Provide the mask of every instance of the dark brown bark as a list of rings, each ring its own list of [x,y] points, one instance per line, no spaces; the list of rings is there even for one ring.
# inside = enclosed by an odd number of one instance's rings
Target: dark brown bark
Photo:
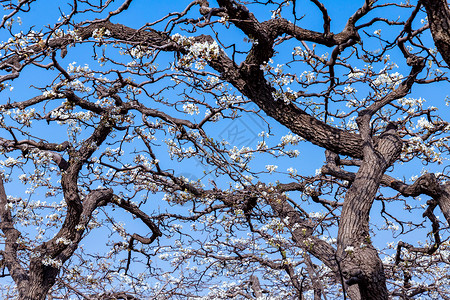
[[[438,50],[449,67],[450,65],[450,9],[447,0],[422,0],[421,2],[425,8],[427,13],[428,19],[430,26],[431,33],[434,40],[436,46]]]
[[[265,23],[259,23],[250,29],[260,28],[261,32],[265,32],[264,38],[266,41],[265,48],[261,42],[248,56],[245,62],[238,66],[222,51],[218,58],[209,62],[212,67],[221,74],[222,78],[232,84],[241,92],[257,104],[265,113],[290,129],[295,133],[315,144],[339,154],[362,158],[361,140],[360,136],[328,125],[307,113],[293,104],[286,104],[281,101],[275,101],[272,95],[273,89],[264,78],[264,74],[260,69],[260,64],[269,59],[273,54],[273,42],[277,36],[294,31],[296,32],[296,38],[300,40],[311,40],[311,36],[318,36],[312,40],[319,39],[319,34],[287,27],[283,31],[283,25],[279,29],[275,26],[279,21]],[[186,52],[183,48],[177,45],[165,34],[155,31],[141,31],[119,24],[114,24],[108,21],[98,21],[86,27],[79,28],[79,35],[82,40],[89,39],[96,29],[105,28],[111,32],[111,37],[127,42],[139,43],[168,51]],[[349,24],[345,30],[334,38],[322,37],[318,42],[328,45],[336,45],[354,38],[354,32],[350,29]],[[60,49],[72,41],[66,38],[51,39],[48,46],[53,49]],[[5,61],[0,66],[0,70],[10,65],[20,63],[26,56],[16,55]],[[214,40],[209,36],[202,35],[195,38],[200,42],[208,41],[212,42]],[[245,31],[250,30],[246,24]],[[253,17],[251,22],[257,22]],[[86,105],[94,105],[86,102]],[[38,51],[34,48],[29,50]],[[264,52],[261,48],[267,49]]]
[[[338,240],[338,251],[342,258],[342,264],[343,274],[347,281],[348,286],[358,283],[361,299],[387,299],[387,291],[386,287],[383,267],[376,250],[372,245],[371,238],[369,232],[369,213],[382,176],[383,168],[380,164],[381,160],[377,155],[367,156],[364,161],[356,176],[355,180],[346,195],[341,215],[341,222],[339,227]]]
[[[3,178],[0,178],[0,219],[1,217],[0,227],[6,239],[5,246],[5,250],[1,252],[4,262],[10,273],[12,278],[17,284],[19,294],[23,294],[27,291],[29,279],[29,276],[26,271],[21,265],[18,259],[18,250],[19,246],[17,240],[21,234],[14,226],[11,212],[8,208],[8,202],[3,183]]]
[[[441,187],[441,191],[440,196],[436,198],[436,199],[441,210],[446,219],[448,224],[450,224],[450,184],[446,182],[446,184],[439,186]]]
[[[342,271],[346,279],[346,284],[350,289],[352,299],[388,299],[388,293],[386,285],[383,265],[376,249],[373,247],[369,231],[369,214],[384,173],[399,156],[402,148],[402,143],[396,132],[396,126],[388,125],[385,132],[381,135],[377,143],[373,144],[370,132],[370,119],[372,114],[361,113],[357,120],[361,133],[365,140],[363,145],[364,157],[355,178],[347,192],[341,214],[341,219],[338,232],[338,247],[337,252],[341,260]],[[352,286],[356,284],[359,288],[359,296],[355,295],[355,290]]]
[[[313,235],[314,229],[314,224],[307,219],[303,218],[297,210],[291,206],[284,195],[272,192],[271,198],[268,202],[271,207],[281,219],[287,219],[287,225],[292,235],[292,238],[297,245],[314,256],[319,259],[336,274],[337,278],[339,277],[339,267],[337,262],[335,249],[326,242],[318,238]]]
[[[67,168],[62,177],[62,183],[67,209],[65,220],[59,232],[50,240],[33,249],[28,270],[23,269],[18,261],[18,245],[16,241],[20,234],[14,227],[12,217],[7,205],[6,195],[1,181],[0,186],[0,202],[1,228],[9,241],[3,255],[8,269],[19,288],[19,300],[38,300],[45,299],[48,291],[54,284],[59,271],[60,267],[44,261],[49,259],[61,264],[71,257],[82,238],[83,230],[77,230],[75,226],[80,225],[85,228],[91,217],[94,210],[100,205],[104,205],[112,199],[112,190],[93,190],[82,203],[77,186],[78,174],[83,165],[96,149],[93,145],[100,145],[106,138],[111,131],[111,126],[105,117],[100,123],[90,138],[86,140],[81,148],[72,154],[69,162],[64,164]],[[23,150],[29,147],[56,150],[62,150],[60,145],[42,144],[42,145],[31,142],[17,143],[10,143],[2,138],[3,145]],[[63,159],[60,155],[53,153],[54,161],[60,163]],[[69,245],[57,242],[60,237],[71,242]]]
[[[43,244],[33,251],[39,255],[30,259],[28,274],[29,278],[26,282],[26,286],[20,294],[19,297],[20,300],[41,300],[45,299],[48,292],[55,282],[61,268],[48,265],[43,262],[46,257],[58,261],[62,264],[69,259],[77,248],[82,236],[83,230],[74,230],[71,232],[64,232],[61,230],[56,237],[63,237],[73,242],[69,245],[61,245],[55,242],[55,238],[50,241]],[[83,212],[81,215],[81,221],[77,224],[86,227],[91,217],[93,211],[98,207],[112,200],[112,190],[105,189],[103,190],[96,190],[90,193],[83,202]],[[65,226],[70,226],[67,221],[70,218],[66,217]]]
[[[371,1],[367,1],[348,21],[342,32],[335,34],[329,31],[329,19],[323,6],[322,11],[325,21],[323,34],[298,27],[285,19],[279,18],[260,23],[246,7],[233,1],[218,0],[219,8],[215,12],[229,17],[231,22],[248,36],[259,40],[252,47],[243,63],[238,65],[223,52],[209,63],[220,75],[222,79],[228,82],[257,105],[269,116],[310,142],[335,153],[361,159],[360,168],[356,174],[341,170],[330,162],[324,172],[352,182],[346,194],[342,210],[338,236],[338,250],[334,249],[330,244],[314,236],[315,224],[299,213],[282,194],[272,190],[267,200],[275,214],[286,221],[295,243],[301,248],[319,259],[333,271],[337,282],[342,275],[345,279],[346,291],[352,299],[388,299],[388,294],[382,262],[370,239],[369,228],[369,214],[380,184],[391,187],[406,196],[425,194],[432,196],[438,203],[446,219],[450,222],[450,185],[440,185],[433,175],[424,175],[412,185],[407,185],[384,174],[398,157],[402,146],[394,128],[390,127],[380,136],[373,137],[369,132],[369,123],[374,114],[389,103],[408,94],[417,76],[424,68],[423,59],[411,56],[407,58],[408,65],[412,66],[410,74],[399,87],[360,113],[360,134],[351,133],[328,125],[293,104],[275,100],[273,95],[274,89],[259,66],[274,55],[274,45],[276,38],[287,34],[300,41],[310,41],[330,47],[335,46],[331,60],[323,64],[329,68],[345,48],[354,45],[360,38],[354,24],[371,10]],[[31,148],[52,152],[53,159],[64,172],[62,176],[62,185],[68,208],[64,223],[56,237],[33,250],[38,256],[31,259],[28,271],[19,264],[17,257],[19,232],[14,228],[11,214],[6,207],[7,201],[2,183],[0,187],[0,203],[1,229],[6,237],[5,250],[2,254],[13,279],[17,282],[21,299],[43,299],[55,281],[60,269],[41,263],[44,256],[64,262],[73,254],[82,236],[83,231],[75,230],[76,226],[85,226],[96,208],[110,203],[114,195],[110,189],[92,191],[82,202],[77,184],[78,176],[83,166],[96,149],[93,145],[100,146],[113,129],[107,117],[108,110],[85,99],[80,98],[68,90],[64,95],[73,104],[102,116],[102,120],[92,135],[77,152],[65,144],[40,144],[30,141],[9,141],[0,137],[0,144],[7,148],[25,151]],[[177,44],[165,33],[152,30],[136,30],[120,24],[112,24],[108,19],[94,21],[90,25],[78,28],[80,40],[88,40],[96,29],[105,28],[111,32],[111,38],[124,42],[185,54],[187,50]],[[448,64],[450,60],[450,36],[449,32],[450,12],[446,1],[422,0],[427,11],[432,34],[438,49]],[[199,125],[186,120],[176,118],[155,109],[148,108],[136,101],[123,102],[116,101],[123,111],[138,110],[144,117],[153,116],[172,124],[198,129]],[[130,251],[135,240],[145,244],[152,243],[161,233],[150,217],[130,202],[118,200],[117,204],[143,221],[152,232],[151,238],[146,238],[134,233],[130,241]],[[49,39],[45,47],[38,45],[29,47],[25,52],[64,51],[74,42],[71,38]],[[4,60],[0,66],[4,70],[20,70],[28,55],[18,53]],[[2,105],[4,109],[28,107],[49,99],[43,96],[38,96],[27,101]],[[198,1],[206,15],[213,12],[206,1]],[[68,162],[59,154],[62,146],[70,151],[70,158]],[[70,246],[57,244],[57,238],[66,238],[73,242]],[[201,35],[194,39],[201,42],[214,40],[209,36]],[[193,187],[186,190],[197,196],[201,195],[200,189]],[[173,176],[158,172],[181,186]],[[254,288],[255,295],[262,295],[261,287]],[[0,81],[17,77],[13,72],[9,77],[1,77]],[[315,285],[316,296],[321,294],[320,285]],[[246,214],[256,206],[254,202],[251,207],[243,210]],[[102,97],[114,97],[106,90]],[[255,286],[260,286],[255,276],[252,281]],[[65,77],[69,75],[58,69]],[[290,268],[289,275],[295,274]],[[128,8],[129,0],[123,8]],[[314,271],[310,265],[310,274]]]
[[[438,204],[448,224],[450,224],[450,184],[440,184],[436,177],[433,173],[426,173],[420,177],[412,184],[408,184],[387,175],[383,175],[380,183],[384,186],[389,187],[397,191],[404,196],[409,197],[416,197],[422,195],[427,195],[433,198]],[[354,173],[343,170],[336,165],[336,161],[339,158],[330,153],[327,161],[327,165],[322,168],[322,172],[347,181],[354,182],[356,175]]]

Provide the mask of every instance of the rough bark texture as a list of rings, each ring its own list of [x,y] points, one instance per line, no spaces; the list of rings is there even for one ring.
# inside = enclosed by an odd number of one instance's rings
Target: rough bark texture
[[[111,131],[113,127],[105,117],[79,150],[71,153],[69,162],[64,161],[61,156],[54,153],[53,159],[64,171],[61,181],[64,193],[64,198],[67,203],[67,213],[61,228],[54,238],[33,249],[34,254],[29,263],[28,269],[23,268],[18,261],[18,245],[17,240],[21,233],[14,228],[12,217],[7,204],[7,199],[2,180],[0,180],[0,217],[2,221],[0,227],[8,240],[3,256],[5,263],[18,286],[20,300],[44,300],[48,292],[55,282],[60,270],[60,266],[72,256],[83,236],[84,230],[87,226],[95,209],[112,202],[114,196],[111,189],[100,189],[91,191],[82,202],[78,188],[78,178],[81,168],[96,150],[92,145],[101,145]],[[134,234],[135,238],[140,240],[144,243],[152,243],[161,233],[157,226],[151,221],[149,217],[133,204],[118,201],[120,206],[142,220],[155,233],[151,238],[146,239]],[[18,144],[2,139],[3,145],[8,145],[24,150],[34,147],[48,149],[64,149],[65,146],[44,144],[40,145],[27,141]],[[59,267],[44,261],[50,259],[59,264]],[[71,244],[59,243],[60,238],[70,241]]]
[[[439,52],[449,67],[450,65],[450,9],[447,0],[422,0],[421,2],[425,8],[427,13],[428,19],[430,26],[431,33],[433,37],[436,46]]]
[[[271,118],[311,143],[327,151],[327,164],[321,171],[329,177],[303,177],[293,184],[246,186],[241,189],[213,190],[209,191],[175,176],[173,169],[162,171],[152,150],[152,141],[144,141],[146,149],[137,151],[151,157],[152,165],[121,166],[120,171],[127,172],[132,168],[141,170],[152,182],[160,183],[171,193],[182,191],[189,200],[205,197],[222,201],[222,205],[207,207],[200,215],[193,209],[188,217],[176,215],[175,220],[193,220],[221,210],[241,208],[252,232],[256,232],[251,224],[252,219],[265,220],[274,216],[282,220],[293,240],[289,242],[303,251],[315,298],[319,299],[324,291],[309,255],[315,257],[331,270],[333,281],[343,284],[344,292],[353,300],[367,299],[376,300],[389,298],[383,264],[371,240],[369,222],[369,215],[380,186],[389,187],[406,197],[426,194],[434,199],[424,215],[433,220],[432,210],[438,205],[450,225],[450,184],[441,184],[434,174],[425,174],[409,185],[385,175],[398,159],[403,146],[396,126],[390,122],[382,134],[373,134],[371,126],[377,122],[383,123],[406,110],[398,107],[395,113],[383,115],[382,110],[410,93],[414,83],[418,82],[418,75],[425,69],[425,58],[411,54],[403,44],[412,39],[411,25],[420,10],[418,5],[407,22],[402,23],[376,18],[363,25],[355,24],[373,9],[374,1],[367,1],[349,18],[341,32],[330,32],[330,19],[323,4],[318,1],[311,1],[322,11],[324,22],[324,33],[305,29],[281,17],[261,22],[239,1],[217,0],[218,8],[210,8],[207,1],[199,0],[190,4],[200,6],[201,18],[181,22],[196,24],[193,34],[202,28],[199,20],[207,22],[213,17],[226,17],[227,26],[234,26],[254,42],[240,65],[222,49],[214,57],[206,59],[210,72],[232,86]],[[127,272],[134,243],[152,244],[162,233],[151,217],[141,210],[140,206],[118,198],[111,189],[94,189],[82,194],[79,187],[80,172],[84,167],[96,164],[89,160],[118,127],[115,121],[132,110],[142,116],[142,124],[118,129],[142,138],[137,128],[144,128],[152,131],[158,126],[167,126],[166,134],[173,134],[180,144],[193,142],[199,157],[212,164],[216,154],[230,164],[225,147],[206,135],[201,123],[176,117],[182,114],[175,104],[169,103],[163,110],[164,101],[146,103],[137,97],[122,100],[119,94],[128,88],[135,88],[139,85],[123,79],[121,72],[112,70],[103,74],[115,75],[119,78],[116,82],[103,86],[100,80],[91,82],[96,93],[80,96],[68,87],[53,86],[59,97],[78,110],[93,113],[96,117],[88,123],[93,133],[75,147],[68,143],[47,143],[32,135],[27,140],[0,138],[0,145],[7,152],[20,152],[36,151],[49,155],[61,172],[61,187],[67,206],[64,221],[56,235],[31,251],[29,265],[25,268],[20,261],[19,232],[15,226],[2,181],[0,179],[0,227],[5,237],[5,248],[1,254],[12,278],[16,282],[20,300],[43,300],[55,282],[62,264],[74,254],[83,236],[84,230],[96,209],[111,203],[130,213],[145,224],[151,233],[148,238],[135,233],[129,235]],[[261,68],[276,54],[275,47],[289,37],[299,43],[311,42],[330,48],[331,57],[317,59],[315,69],[322,75],[324,90],[315,96],[320,99],[341,88],[336,83],[334,68],[337,64],[347,72],[352,68],[345,57],[339,61],[339,55],[346,50],[366,63],[377,63],[382,57],[365,51],[359,44],[361,38],[358,32],[380,20],[387,24],[406,25],[396,43],[405,57],[404,65],[409,68],[409,75],[384,90],[375,83],[379,78],[368,70],[358,84],[367,84],[373,91],[364,101],[371,104],[355,108],[358,126],[357,131],[340,129],[320,120],[320,114],[312,113],[300,103],[305,91],[296,92],[298,99],[285,102],[274,97],[275,85]],[[102,42],[94,34],[107,29],[110,41],[135,47],[147,47],[155,51],[173,52],[175,56],[173,67],[179,58],[190,53],[188,47],[179,44],[165,32],[150,29],[150,25],[137,29],[110,22],[110,17],[126,9],[132,1],[126,0],[121,7],[106,18],[74,26],[78,36],[49,37],[45,44],[37,43],[11,53],[0,61],[0,70],[11,73],[0,77],[1,82],[19,77],[21,69],[34,62],[32,57],[41,57],[51,56],[53,62],[41,68],[54,68],[61,72],[60,77],[69,82],[73,79],[56,61],[55,54],[59,50],[64,57],[70,46],[90,40],[100,46]],[[343,203],[332,202],[332,207],[342,206],[336,244],[321,239],[316,232],[322,221],[314,220],[298,206],[296,207],[283,192],[291,190],[304,192],[306,183],[316,181],[345,188],[342,180],[349,181]],[[445,0],[423,0],[418,2],[425,7],[435,44],[445,61],[450,65],[450,10]],[[27,100],[0,105],[0,111],[30,108],[53,105],[51,97],[40,95]],[[283,260],[283,264],[264,262],[273,269],[284,269],[301,298],[302,287],[293,268]],[[247,183],[247,177],[238,177],[246,172],[245,167],[233,165],[239,171],[227,173],[228,165],[218,165],[219,175],[228,174],[234,180]],[[341,169],[340,156],[348,156],[357,162],[358,171],[354,173]],[[252,212],[262,198],[271,214],[256,219]],[[248,278],[255,297],[265,296],[257,275]],[[99,294],[96,299],[135,298],[125,292]],[[198,34],[191,41],[210,44],[216,41],[212,36]],[[182,66],[177,71],[205,77],[210,73],[193,70],[186,71]],[[339,90],[337,94],[345,99],[333,99],[338,106],[351,97]],[[197,131],[202,138],[201,143],[186,134],[187,130]],[[114,178],[108,183],[129,190],[130,182],[116,183]],[[96,103],[105,98],[114,99],[112,107]],[[244,259],[237,249],[227,259]],[[162,223],[176,214],[161,214],[158,220]],[[50,122],[60,121],[48,114],[41,119]],[[314,84],[299,83],[299,87],[315,89]],[[147,85],[154,79],[150,70],[145,79]],[[427,115],[431,120],[431,111],[421,110],[418,116]],[[250,196],[232,198],[234,192],[240,197],[245,192],[254,193]],[[132,75],[137,77],[149,67],[145,66]],[[154,118],[159,125],[149,124],[146,118]],[[313,201],[321,201],[316,194],[308,194]],[[328,105],[324,102],[322,114],[327,116]],[[43,261],[48,258],[59,264],[53,265]],[[171,116],[167,111],[174,107],[177,111]],[[220,257],[215,253],[206,253],[207,257]],[[58,242],[61,238],[68,240],[69,244]],[[123,64],[127,69],[126,73],[133,67]],[[199,89],[196,82],[190,88]],[[337,213],[327,205],[331,214]],[[70,157],[66,162],[63,153]],[[379,75],[389,76],[389,71]]]
[[[14,226],[11,212],[8,208],[7,204],[8,204],[2,178],[0,181],[0,216],[1,220],[0,227],[6,238],[5,249],[2,254],[5,263],[14,281],[17,282],[17,286],[20,294],[24,294],[27,292],[29,279],[29,275],[26,271],[20,264],[17,254],[19,246],[17,240],[21,234]]]
[[[288,221],[287,225],[291,232],[293,239],[298,246],[321,260],[331,269],[335,272],[337,279],[340,276],[338,263],[336,257],[335,249],[324,241],[312,235],[314,229],[314,225],[300,216],[299,212],[292,207],[287,201],[286,197],[281,194],[273,193],[272,197],[274,197],[268,201],[274,211],[282,218],[286,218]]]
[[[388,294],[383,266],[376,249],[372,245],[369,229],[369,214],[384,172],[399,155],[401,150],[402,144],[396,134],[395,130],[389,130],[382,135],[377,146],[372,145],[370,140],[366,141],[364,147],[364,158],[352,184],[346,194],[341,216],[341,221],[338,234],[338,252],[342,259],[341,263],[347,286],[358,284],[360,297],[353,295],[351,299],[388,299]]]

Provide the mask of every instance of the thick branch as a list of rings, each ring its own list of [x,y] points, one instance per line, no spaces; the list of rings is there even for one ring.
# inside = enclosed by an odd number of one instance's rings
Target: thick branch
[[[3,176],[1,176],[0,181],[0,219],[1,217],[0,227],[6,239],[5,244],[5,250],[1,252],[4,261],[13,279],[17,285],[20,294],[25,294],[29,277],[25,269],[21,265],[17,255],[19,245],[18,245],[17,241],[21,234],[14,226],[14,222],[12,216],[8,203],[3,183]]]
[[[421,2],[425,8],[427,13],[428,19],[430,26],[431,33],[433,37],[436,47],[449,67],[450,65],[450,9],[448,5],[447,0],[422,0]]]
[[[151,238],[145,238],[137,234],[133,234],[133,238],[139,241],[144,244],[151,244],[154,240],[162,235],[162,234],[158,227],[146,213],[141,210],[137,206],[130,202],[125,200],[116,198],[115,204],[129,212],[138,218],[147,225],[147,226],[152,232]]]

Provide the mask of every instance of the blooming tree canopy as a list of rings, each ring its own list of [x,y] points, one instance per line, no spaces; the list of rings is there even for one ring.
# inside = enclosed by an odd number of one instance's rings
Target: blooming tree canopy
[[[65,1],[3,0],[0,54],[0,168],[1,291],[3,299],[329,299],[450,298],[450,214],[448,81],[450,58],[450,12],[447,1],[306,1],[284,0],[150,1],[129,0],[117,1],[71,0]]]

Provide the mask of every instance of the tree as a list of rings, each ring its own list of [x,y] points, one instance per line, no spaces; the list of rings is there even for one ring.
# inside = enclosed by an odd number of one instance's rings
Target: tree
[[[415,297],[448,298],[450,194],[448,159],[450,126],[443,112],[448,84],[450,14],[447,1],[390,2],[372,1],[348,1],[346,10],[316,1],[236,1],[232,0],[173,2],[174,9],[163,16],[164,5],[127,0],[122,3],[75,0],[60,4],[24,0],[17,3],[2,1],[5,13],[0,26],[4,40],[1,49],[1,147],[4,185],[0,183],[0,215],[3,247],[1,253],[4,298],[33,299],[173,299],[290,298],[411,299]],[[424,97],[429,96],[435,106],[426,106]]]

